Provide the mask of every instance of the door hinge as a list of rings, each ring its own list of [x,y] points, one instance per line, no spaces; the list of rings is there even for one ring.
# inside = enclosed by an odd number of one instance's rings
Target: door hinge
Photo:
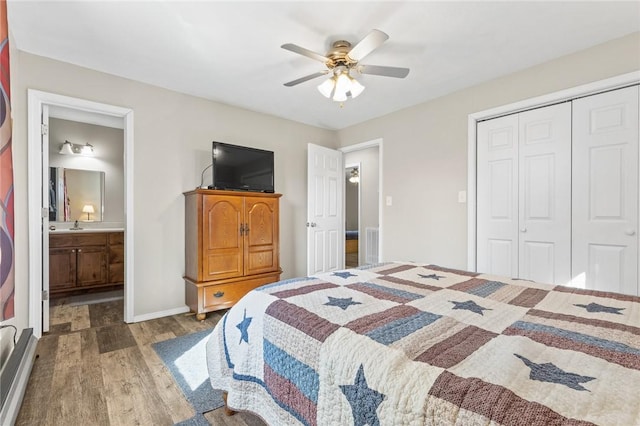
[[[47,218],[49,215],[49,208],[47,207],[43,207],[41,210],[41,218]]]
[[[42,300],[45,301],[49,300],[49,292],[47,291],[42,291]]]
[[[41,135],[48,135],[48,125],[43,123],[41,125]]]

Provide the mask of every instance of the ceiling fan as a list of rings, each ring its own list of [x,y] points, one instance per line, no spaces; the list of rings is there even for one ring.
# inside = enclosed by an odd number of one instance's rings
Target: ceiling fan
[[[318,90],[326,97],[341,102],[359,95],[365,88],[350,75],[351,71],[361,74],[366,74],[400,78],[406,77],[410,70],[406,68],[360,64],[359,61],[383,44],[390,37],[385,33],[375,28],[353,47],[349,41],[339,40],[334,42],[331,49],[325,56],[291,43],[283,44],[282,48],[324,63],[327,69],[284,83],[288,88],[315,78],[330,74],[330,78],[318,86]]]

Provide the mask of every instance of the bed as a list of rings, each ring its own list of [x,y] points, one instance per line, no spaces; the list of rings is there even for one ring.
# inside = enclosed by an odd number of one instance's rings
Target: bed
[[[207,361],[212,387],[226,392],[228,408],[253,412],[270,425],[342,425],[503,424],[542,425],[561,424],[640,425],[640,297],[569,288],[411,263],[388,263],[278,282],[251,291],[222,317],[207,344]]]

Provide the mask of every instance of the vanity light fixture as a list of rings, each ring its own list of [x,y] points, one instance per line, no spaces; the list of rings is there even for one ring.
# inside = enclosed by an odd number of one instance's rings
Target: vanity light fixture
[[[348,179],[350,183],[359,183],[360,179],[359,172],[357,168],[353,168],[351,171],[350,176]]]
[[[65,140],[65,141],[61,146],[59,150],[59,154],[66,155],[70,155],[74,154],[73,145],[72,143],[67,140]]]
[[[66,155],[83,155],[88,156],[93,155],[94,149],[93,145],[86,143],[83,145],[71,143],[70,141],[66,140],[61,146],[59,150],[59,154]]]
[[[94,148],[92,144],[86,143],[81,149],[81,154],[84,155],[92,155],[94,151]]]

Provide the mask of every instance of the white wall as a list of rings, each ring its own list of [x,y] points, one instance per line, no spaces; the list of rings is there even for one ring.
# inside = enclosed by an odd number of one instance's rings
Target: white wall
[[[103,222],[124,223],[124,164],[123,160],[124,150],[124,135],[122,129],[113,128],[55,118],[49,118],[49,167],[60,167],[83,170],[101,171],[105,173]],[[94,146],[94,155],[90,156],[74,155],[62,155],[58,152],[61,145],[66,139],[75,144],[82,145],[89,143]],[[85,227],[90,225],[84,224]]]
[[[201,171],[211,162],[211,141],[215,140],[261,148],[275,151],[275,190],[281,194],[281,262],[284,278],[302,275],[306,270],[306,147],[309,142],[335,148],[335,136],[333,132],[209,101],[18,51],[12,50],[11,55],[14,126],[13,144],[14,150],[16,233],[16,323],[20,329],[26,327],[28,322],[27,245],[27,87],[35,89],[134,109],[134,224],[135,298],[134,315],[138,316],[184,306],[184,202],[182,192],[193,189],[200,184]]]
[[[592,48],[421,104],[337,132],[340,146],[347,146],[379,138],[384,139],[383,178],[384,197],[392,195],[393,205],[384,207],[383,240],[384,260],[411,260],[464,269],[467,264],[467,205],[457,202],[458,191],[467,189],[467,120],[469,114],[502,105],[634,71],[640,70],[640,33],[635,33]]]

